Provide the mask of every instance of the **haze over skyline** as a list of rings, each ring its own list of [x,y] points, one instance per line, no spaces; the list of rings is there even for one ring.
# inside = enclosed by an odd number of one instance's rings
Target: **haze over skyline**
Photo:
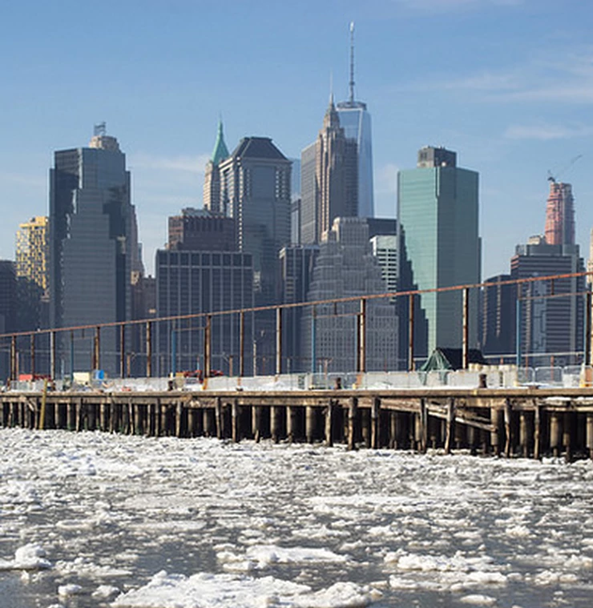
[[[350,21],[356,22],[355,97],[367,103],[372,117],[376,217],[396,217],[396,170],[415,167],[417,151],[424,145],[441,145],[457,152],[459,166],[479,171],[483,278],[507,271],[516,245],[544,231],[549,172],[574,186],[576,235],[583,257],[588,258],[589,231],[593,225],[593,176],[590,170],[593,127],[589,109],[593,101],[593,46],[590,42],[593,6],[573,0],[562,3],[546,0],[355,0],[291,3],[264,1],[215,5],[197,0],[103,2],[100,6],[61,0],[49,4],[28,0],[0,7],[4,30],[0,45],[3,79],[0,103],[3,143],[0,149],[0,197],[4,211],[0,229],[0,258],[13,259],[17,224],[48,212],[48,176],[55,150],[88,146],[94,124],[106,121],[108,134],[116,136],[127,157],[147,270],[153,271],[155,249],[166,242],[167,217],[188,206],[201,207],[204,168],[214,144],[219,116],[223,117],[226,143],[231,151],[245,135],[269,136],[288,158],[298,158],[302,149],[316,138],[327,104],[331,79],[336,101],[348,99]]]

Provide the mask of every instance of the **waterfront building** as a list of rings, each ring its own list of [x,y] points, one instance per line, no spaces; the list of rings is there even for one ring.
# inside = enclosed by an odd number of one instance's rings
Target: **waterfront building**
[[[53,327],[94,326],[98,324],[130,320],[132,307],[131,286],[132,272],[142,269],[134,208],[131,203],[130,174],[126,167],[126,159],[115,137],[106,135],[104,123],[95,128],[95,133],[88,147],[56,151],[54,157],[54,166],[50,172],[49,258],[50,323]],[[90,360],[92,332],[82,330],[71,334],[69,344],[60,338],[58,345],[58,372],[88,371],[95,362],[110,375],[119,373],[119,333],[115,328],[101,333],[101,362]]]
[[[16,249],[15,264],[19,305],[17,311],[17,326],[19,330],[35,329],[47,326],[49,322],[48,265],[48,238],[49,234],[48,217],[39,216],[20,224],[16,236]]]
[[[228,248],[229,240],[225,235],[234,234],[234,220],[230,218],[221,218],[208,212],[191,214],[184,210],[185,216],[191,218],[190,229],[180,233],[177,229],[178,221],[169,222],[169,243],[174,245],[168,249],[156,251],[156,309],[158,318],[248,308],[253,307],[253,267],[251,254]],[[159,375],[204,368],[206,316],[198,318],[159,323],[157,327],[158,357],[157,363]],[[240,332],[239,315],[212,316],[210,328],[211,368],[230,374],[238,373]],[[220,238],[218,244],[209,238],[196,238],[196,235],[212,234],[218,226]],[[246,322],[247,343],[252,344],[251,317]],[[251,352],[245,352],[251,363]],[[251,371],[249,362],[246,373]]]
[[[500,284],[511,280],[511,274],[502,274],[486,279],[482,294],[482,332],[480,344],[483,355],[487,357],[490,362],[494,364],[501,362],[515,362],[516,299],[517,289],[516,284]]]
[[[308,302],[381,293],[387,293],[378,262],[371,252],[368,235],[368,226],[363,218],[335,218],[331,230],[326,232],[320,245],[307,298]],[[316,305],[314,312],[311,306],[305,308],[302,325],[304,356],[308,369],[317,371],[321,368],[342,373],[356,370],[359,347],[357,343],[357,328],[361,302],[355,300],[334,305]],[[366,317],[366,367],[368,371],[380,371],[397,369],[397,322],[395,305],[386,298],[367,300]]]
[[[15,265],[13,261],[7,260],[0,260],[0,334],[10,333],[16,331],[16,310],[17,306],[16,293],[16,282]],[[3,339],[0,343],[0,381],[5,381],[10,375],[10,355],[11,343],[10,339]]]
[[[316,260],[319,252],[319,245],[292,245],[281,249],[280,254],[281,292],[280,303],[287,304],[305,302],[310,287]],[[283,352],[286,360],[283,364],[287,372],[308,371],[305,360],[309,353],[304,353],[300,328],[303,316],[303,307],[296,307],[283,309]]]
[[[244,137],[229,157],[219,163],[221,185],[218,206],[211,205],[210,210],[221,212],[235,221],[238,248],[242,252],[251,254],[253,263],[255,300],[258,305],[273,304],[278,298],[278,254],[281,248],[290,243],[291,185],[291,163],[268,137]]]
[[[337,103],[337,111],[341,125],[347,138],[355,141],[357,146],[357,209],[356,216],[370,218],[374,217],[374,200],[373,177],[371,118],[366,103],[355,99],[354,64],[354,23],[350,24],[350,69],[349,100]]]
[[[381,269],[382,277],[388,292],[396,292],[398,287],[397,236],[395,235],[376,235],[370,238],[371,250],[377,261]]]
[[[520,334],[517,343],[519,351],[518,358],[526,366],[568,365],[578,363],[583,349],[583,331],[585,278],[581,276],[544,281],[529,282],[517,288],[519,313],[518,330]],[[575,244],[549,244],[544,236],[535,236],[530,238],[527,244],[517,246],[515,254],[511,260],[511,278],[518,279],[584,272],[584,263],[579,253],[579,246]]]
[[[316,142],[303,150],[301,160],[302,201],[301,206],[301,227],[300,236],[302,244],[315,244],[321,241],[324,233],[330,230],[336,217],[358,217],[358,184],[357,145],[355,140],[347,138],[344,130],[340,125],[340,120],[332,96],[324,118],[323,127],[319,132]]]
[[[398,240],[400,271],[400,290],[418,289],[423,290],[480,283],[481,269],[481,245],[478,227],[479,214],[478,173],[457,166],[456,153],[442,148],[426,147],[419,150],[417,168],[400,171],[398,175]],[[462,344],[462,323],[463,319],[462,290],[425,293],[416,298],[426,322],[426,331],[414,332],[415,354],[424,358],[436,348],[459,348]],[[479,326],[478,322],[479,300],[477,290],[471,290],[469,305],[469,347],[476,348],[478,344]],[[408,338],[400,335],[400,343]]]

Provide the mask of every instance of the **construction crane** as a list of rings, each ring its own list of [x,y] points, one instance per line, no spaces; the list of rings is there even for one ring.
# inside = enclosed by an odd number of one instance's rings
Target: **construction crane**
[[[554,176],[550,170],[548,170],[548,181],[553,182],[551,183],[556,183],[558,178],[575,164],[575,163],[584,155],[580,154],[575,157],[564,167],[558,172]]]

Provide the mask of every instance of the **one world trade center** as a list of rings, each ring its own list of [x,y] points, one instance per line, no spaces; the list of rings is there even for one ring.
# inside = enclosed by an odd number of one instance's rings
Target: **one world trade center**
[[[373,179],[371,119],[365,103],[355,100],[354,91],[354,23],[350,23],[350,30],[351,41],[350,50],[350,67],[349,100],[337,103],[337,111],[339,115],[340,125],[344,130],[346,138],[356,139],[358,149],[358,217],[374,217]]]

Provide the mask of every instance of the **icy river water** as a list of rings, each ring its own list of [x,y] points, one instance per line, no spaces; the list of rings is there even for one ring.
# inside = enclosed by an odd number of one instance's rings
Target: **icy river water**
[[[248,442],[233,444],[211,439],[150,438],[93,433],[0,429],[0,608],[236,608],[443,607],[492,606],[502,608],[589,607],[593,605],[593,464],[589,462],[534,461],[381,451]]]

